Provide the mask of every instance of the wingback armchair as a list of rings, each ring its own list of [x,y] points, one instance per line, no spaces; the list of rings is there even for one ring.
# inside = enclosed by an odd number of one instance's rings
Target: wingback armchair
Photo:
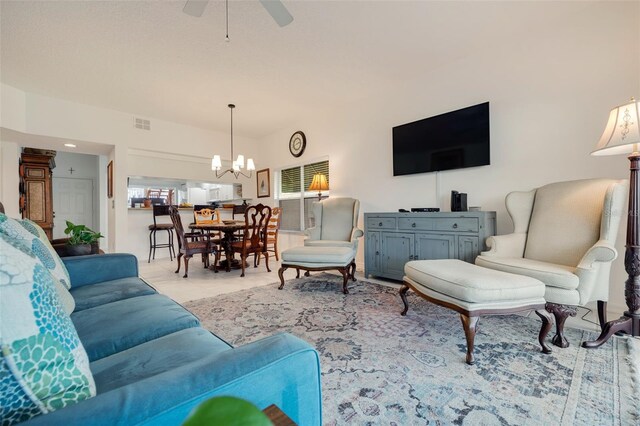
[[[304,246],[328,246],[351,247],[357,251],[358,239],[363,236],[363,231],[357,227],[357,223],[359,211],[359,200],[351,198],[332,197],[319,202],[313,202],[313,213],[315,220],[315,226],[304,230],[307,237],[304,242]]]
[[[514,225],[514,233],[487,238],[486,243],[490,249],[477,257],[475,263],[480,266],[536,278],[546,285],[546,309],[556,317],[556,334],[551,342],[557,346],[566,348],[569,344],[563,334],[564,324],[569,315],[576,316],[577,306],[582,306],[592,301],[598,301],[598,314],[601,327],[606,323],[606,303],[608,299],[610,267],[617,254],[614,246],[625,202],[628,184],[626,180],[600,179],[588,179],[549,184],[527,192],[513,192],[507,195],[505,205]]]

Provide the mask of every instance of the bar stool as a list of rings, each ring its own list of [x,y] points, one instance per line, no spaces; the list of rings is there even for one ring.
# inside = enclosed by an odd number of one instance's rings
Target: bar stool
[[[169,209],[170,206],[166,205],[153,205],[153,219],[154,223],[147,228],[150,230],[149,239],[150,247],[148,263],[150,263],[152,256],[152,250],[153,252],[153,259],[155,259],[155,252],[156,248],[162,248],[169,247],[170,260],[172,261],[175,256],[173,241],[173,235],[174,225],[171,223],[157,223],[156,218],[159,216],[170,216]],[[168,243],[157,244],[156,239],[156,230],[166,230],[168,234]]]

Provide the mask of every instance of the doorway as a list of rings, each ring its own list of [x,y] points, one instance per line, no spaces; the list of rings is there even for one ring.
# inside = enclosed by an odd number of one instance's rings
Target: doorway
[[[68,220],[76,224],[83,224],[94,230],[94,192],[93,179],[53,177],[53,203],[54,217],[53,238],[65,238],[66,221]]]

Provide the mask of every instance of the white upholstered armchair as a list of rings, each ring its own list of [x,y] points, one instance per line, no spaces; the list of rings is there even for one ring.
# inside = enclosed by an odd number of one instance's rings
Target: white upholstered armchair
[[[514,233],[488,238],[486,243],[490,249],[476,258],[477,265],[507,272],[534,277],[543,282],[546,287],[545,297],[548,311],[555,315],[556,323],[556,334],[551,343],[564,348],[569,345],[563,333],[564,323],[567,317],[576,315],[576,308],[592,301],[598,301],[598,313],[601,326],[606,322],[606,303],[609,291],[609,278],[611,263],[618,256],[614,246],[627,193],[627,182],[623,180],[603,179],[589,179],[554,183],[526,192],[513,192],[507,195],[505,202],[507,210],[514,223]]]
[[[359,200],[350,198],[331,197],[319,202],[313,202],[313,213],[315,221],[315,226],[307,229],[304,232],[307,237],[304,242],[304,246],[352,247],[356,252],[359,238],[363,236],[363,231],[357,227],[358,216],[359,212]]]

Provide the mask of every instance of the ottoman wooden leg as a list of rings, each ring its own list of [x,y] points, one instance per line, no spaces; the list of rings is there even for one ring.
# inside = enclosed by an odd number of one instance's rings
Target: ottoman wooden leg
[[[283,277],[284,271],[288,270],[288,266],[282,266],[278,271],[278,275],[281,283],[279,287],[277,288],[280,290],[282,290],[284,286],[284,275]],[[298,269],[298,273],[299,275],[299,271]]]
[[[541,329],[539,335],[539,342],[542,348],[542,353],[548,354],[552,352],[551,348],[547,345],[545,341],[546,337],[552,326],[553,322],[553,318],[551,314],[545,309],[540,309],[535,311],[537,315],[541,318],[542,322]]]
[[[399,291],[399,294],[402,300],[404,305],[404,309],[401,313],[402,316],[406,316],[406,314],[408,310],[408,303],[407,299],[406,294],[409,289],[409,285],[403,284]]]
[[[474,316],[470,317],[464,314],[459,314],[463,325],[466,338],[467,345],[466,362],[469,365],[473,365],[475,362],[473,355],[474,346],[474,342],[479,316]]]
[[[297,279],[300,278],[300,269],[298,268],[296,268],[296,277]]]

